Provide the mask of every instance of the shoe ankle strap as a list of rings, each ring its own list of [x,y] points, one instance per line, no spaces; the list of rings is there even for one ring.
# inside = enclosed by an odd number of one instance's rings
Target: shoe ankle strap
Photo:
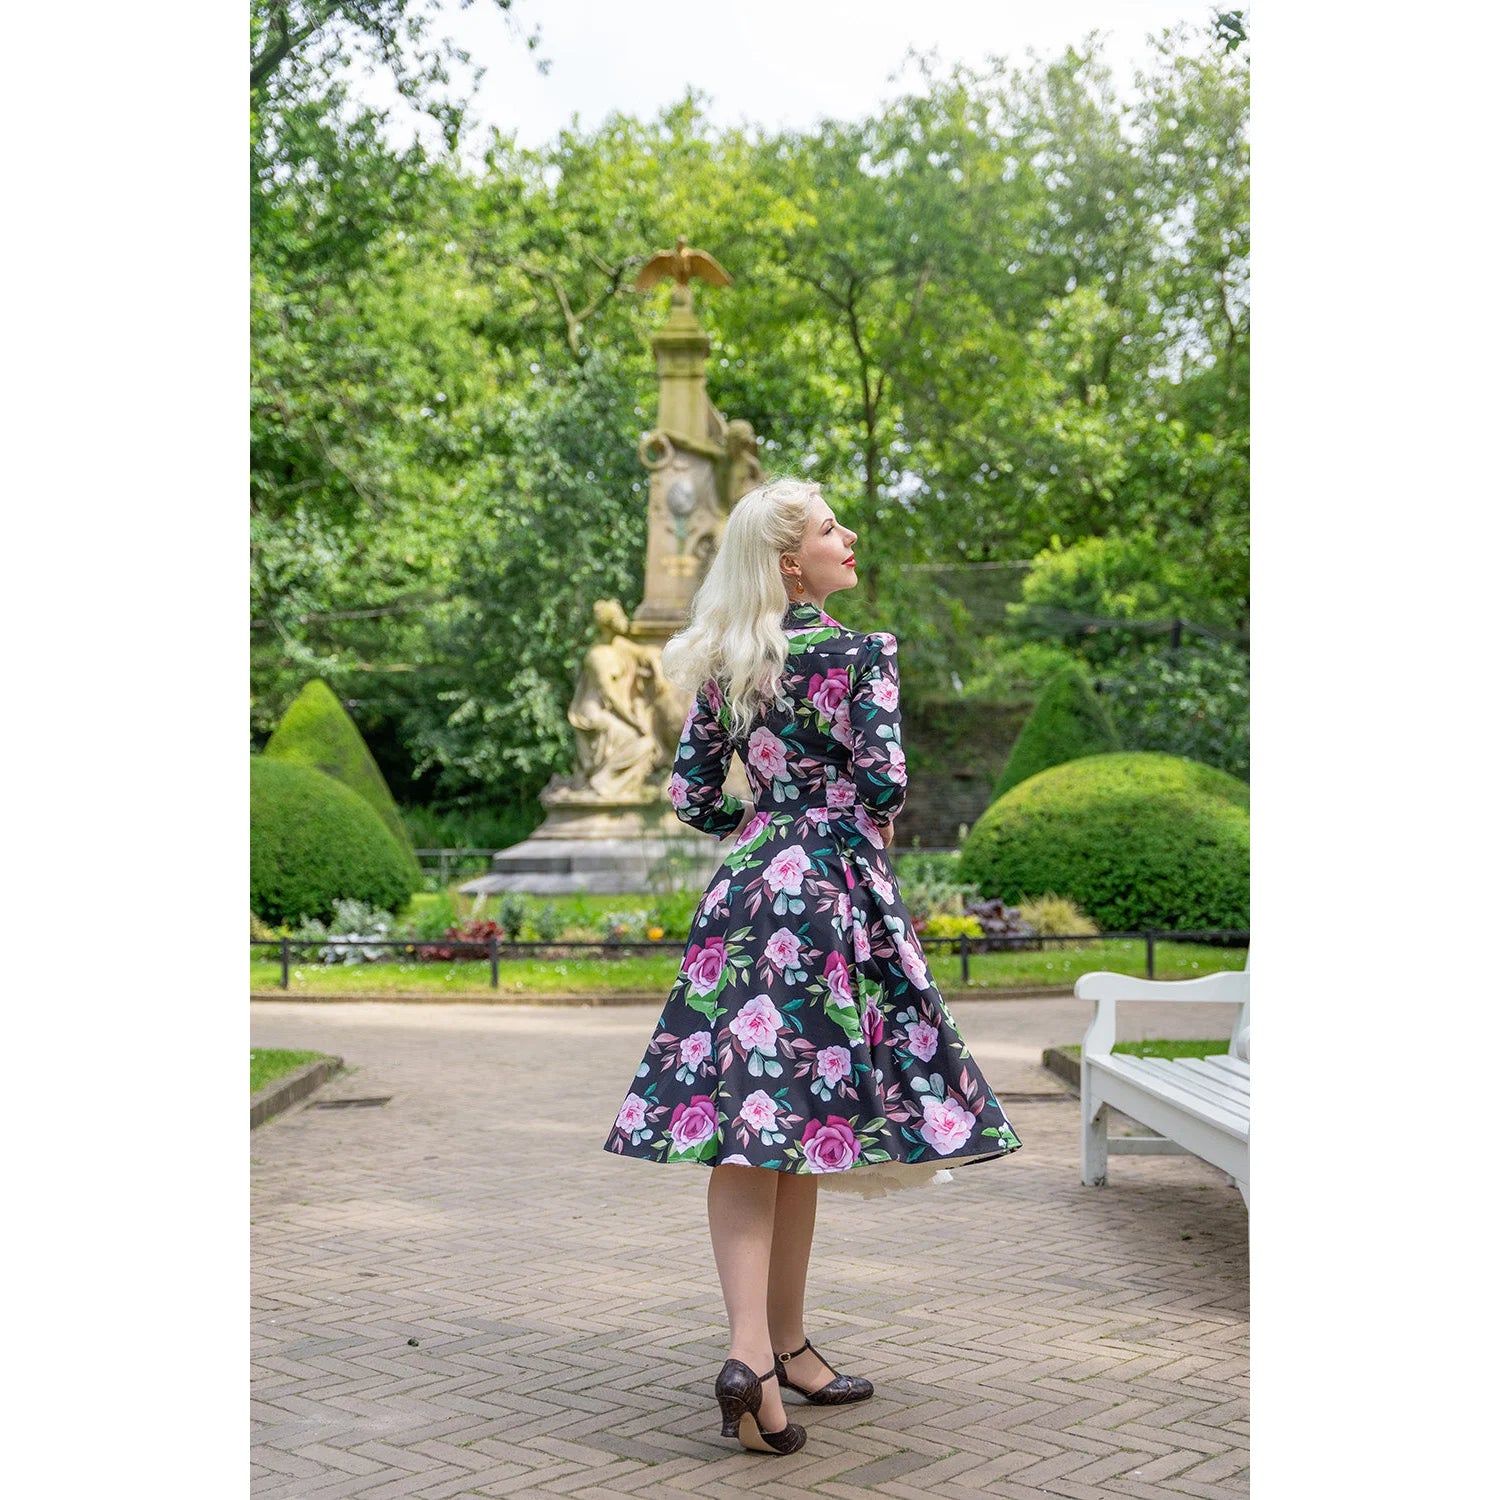
[[[805,1339],[803,1343],[798,1348],[786,1353],[781,1353],[777,1355],[777,1359],[782,1363],[787,1363],[792,1358],[805,1350],[811,1350],[810,1339]]]

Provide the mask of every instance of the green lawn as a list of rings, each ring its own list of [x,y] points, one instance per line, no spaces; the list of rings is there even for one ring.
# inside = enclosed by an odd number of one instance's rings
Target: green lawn
[[[328,1055],[315,1051],[302,1051],[267,1049],[251,1049],[250,1062],[251,1092],[252,1096],[273,1080]]]
[[[1140,1057],[1168,1059],[1199,1058],[1228,1054],[1229,1038],[1209,1040],[1151,1039],[1134,1042],[1117,1042],[1112,1050],[1117,1053]],[[1058,1049],[1076,1058],[1081,1055],[1081,1046],[1069,1045]]]
[[[500,991],[509,994],[606,993],[613,991],[650,991],[665,996],[678,972],[684,945],[663,941],[661,952],[614,959],[500,959]],[[325,965],[315,961],[292,965],[290,992],[313,994],[368,993],[490,993],[488,962]],[[1144,944],[1127,940],[1070,945],[1052,944],[1040,952],[973,954],[970,960],[970,985],[978,988],[1015,988],[1071,984],[1080,974],[1100,968],[1145,976]],[[1155,976],[1162,979],[1192,978],[1219,970],[1243,968],[1245,951],[1200,945],[1157,942]],[[959,956],[932,951],[928,955],[934,979],[946,995],[962,997]],[[251,989],[265,991],[280,987],[280,963],[265,961],[261,948],[251,963]]]

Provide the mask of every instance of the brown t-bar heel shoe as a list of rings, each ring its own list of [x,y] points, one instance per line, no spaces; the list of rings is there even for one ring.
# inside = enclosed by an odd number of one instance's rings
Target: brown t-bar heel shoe
[[[777,1355],[776,1374],[780,1385],[796,1391],[810,1402],[817,1404],[843,1404],[868,1398],[874,1394],[873,1384],[864,1377],[838,1373],[811,1344],[809,1339],[796,1349]],[[836,1377],[817,1390],[807,1390],[791,1381],[786,1372],[786,1365],[804,1350],[812,1352]]]
[[[802,1448],[807,1440],[804,1427],[790,1421],[780,1430],[769,1433],[759,1425],[758,1414],[762,1399],[761,1383],[771,1378],[776,1369],[758,1377],[749,1365],[731,1357],[724,1364],[715,1383],[715,1395],[723,1417],[722,1436],[737,1436],[745,1449],[776,1454],[790,1454]]]

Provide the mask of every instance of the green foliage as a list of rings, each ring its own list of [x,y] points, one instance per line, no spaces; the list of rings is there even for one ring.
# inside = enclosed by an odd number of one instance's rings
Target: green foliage
[[[660,897],[649,910],[645,926],[648,931],[653,925],[661,927],[667,939],[685,941],[690,934],[692,921],[703,893],[690,887]]]
[[[397,910],[407,902],[417,883],[411,858],[368,804],[349,787],[313,767],[257,756],[251,758],[251,909],[265,921],[273,923],[331,918],[337,900],[351,897],[385,910]]]
[[[1006,766],[993,791],[996,798],[1038,771],[1081,757],[1120,749],[1122,744],[1108,713],[1095,696],[1086,678],[1075,665],[1058,673],[1048,685],[1013,746]]]
[[[498,850],[523,841],[543,819],[541,807],[516,806],[499,809],[487,806],[437,808],[432,806],[407,804],[402,806],[401,813],[416,849],[467,849]]]
[[[1059,896],[1054,892],[1047,892],[1040,896],[1022,901],[1018,904],[1019,915],[1041,936],[1098,936],[1099,928],[1072,900]]]
[[[1213,765],[1242,780],[1249,780],[1249,656],[1231,643],[1197,642],[1176,651],[1158,647],[1135,659],[1118,661],[1100,681],[1100,691],[1126,744],[1132,749],[1161,751]]]
[[[957,855],[951,853],[912,851],[898,856],[897,867],[903,899],[914,920],[930,920],[938,916],[954,917],[962,914],[966,903],[977,895],[977,887],[959,879]]]
[[[318,919],[307,919],[291,935],[306,940],[327,941],[317,953],[324,964],[336,963],[353,964],[387,961],[399,950],[392,946],[367,946],[391,936],[395,923],[391,913],[358,899],[339,899],[334,902],[331,916],[326,924]],[[300,950],[305,960],[307,950]]]
[[[349,715],[325,683],[315,678],[307,683],[288,708],[263,751],[265,758],[314,767],[351,788],[367,802],[409,854],[413,846],[382,773]]]
[[[961,914],[939,913],[927,919],[921,935],[925,938],[938,939],[954,938],[966,935],[972,938],[983,937],[984,931],[980,921],[975,917]]]
[[[1249,919],[1249,788],[1216,768],[1158,753],[1120,752],[1077,759],[1032,776],[992,804],[972,830],[960,856],[960,875],[977,883],[984,894],[1014,903],[1049,891],[1072,899],[1107,931],[1247,928]]]
[[[1057,535],[1036,558],[1022,585],[1022,600],[1010,609],[1014,628],[1021,638],[1062,638],[1088,663],[1107,662],[1140,650],[1142,631],[1108,626],[1107,620],[1150,622],[1165,630],[1173,618],[1226,629],[1232,626],[1218,602],[1204,593],[1201,578],[1191,567],[1170,557],[1152,535],[1138,533],[1088,537],[1065,546]]]
[[[982,700],[1024,705],[1030,711],[1047,684],[1061,671],[1078,664],[1078,658],[1073,651],[1053,640],[1017,641],[1009,635],[990,635],[977,642],[977,661],[971,674],[963,680],[963,696]]]
[[[712,344],[710,391],[721,411],[754,422],[768,469],[810,473],[861,535],[862,584],[836,612],[858,629],[903,623],[908,698],[974,690],[996,655],[972,623],[977,593],[907,564],[1014,561],[1112,532],[1145,536],[1186,571],[1162,602],[1203,623],[1242,620],[1248,596],[1248,48],[1227,52],[1207,26],[1174,30],[1127,98],[1115,88],[1096,38],[1051,60],[943,69],[928,61],[877,116],[782,132],[714,128],[693,91],[651,120],[616,113],[531,151],[498,134],[473,169],[452,150],[464,131],[463,57],[445,40],[438,0],[298,0],[289,6],[252,4],[251,732],[264,737],[305,681],[318,676],[352,709],[402,801],[536,818],[535,792],[573,757],[565,712],[597,597],[637,603],[645,516],[636,440],[656,417],[649,332],[663,320],[663,296],[628,291],[640,257],[683,233],[721,258],[736,284],[697,299]],[[360,57],[383,69],[440,128],[441,140],[395,148],[383,119],[350,92]],[[296,42],[277,57],[276,14],[291,16]]]
[[[424,893],[412,903],[411,915],[403,930],[403,935],[416,940],[431,941],[442,937],[463,920],[450,893],[446,890],[435,893]]]

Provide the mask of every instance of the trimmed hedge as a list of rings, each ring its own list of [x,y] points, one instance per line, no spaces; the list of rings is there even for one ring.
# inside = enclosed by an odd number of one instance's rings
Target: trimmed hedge
[[[311,679],[290,704],[263,751],[267,758],[314,767],[354,790],[372,807],[415,864],[412,842],[385,779],[352,719],[329,687],[320,679]]]
[[[1107,931],[1249,927],[1249,787],[1220,770],[1178,757],[1152,752],[1117,752],[1087,756],[1037,773],[994,802],[975,826],[960,855],[957,878],[977,883],[983,895],[1014,903],[1049,892],[1069,897]]]
[[[1121,750],[1121,740],[1105,707],[1095,695],[1085,675],[1074,665],[1059,671],[1047,685],[1017,739],[993,792],[997,798],[1039,771],[1089,755]]]
[[[410,898],[419,880],[411,857],[367,803],[352,789],[315,768],[257,755],[251,759],[251,908],[255,915],[270,923],[296,923],[306,918],[329,919],[335,899],[352,898],[391,912],[400,909]]]

